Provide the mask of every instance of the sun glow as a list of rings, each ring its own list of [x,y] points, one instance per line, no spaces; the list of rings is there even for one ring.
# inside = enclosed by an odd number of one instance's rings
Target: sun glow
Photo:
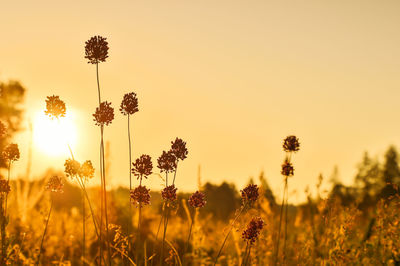
[[[68,144],[72,148],[75,146],[77,138],[77,132],[72,113],[72,116],[70,111],[68,111],[65,117],[58,119],[52,119],[47,116],[42,112],[37,113],[34,120],[33,129],[33,136],[35,147],[45,154],[52,156],[64,156],[69,155]]]

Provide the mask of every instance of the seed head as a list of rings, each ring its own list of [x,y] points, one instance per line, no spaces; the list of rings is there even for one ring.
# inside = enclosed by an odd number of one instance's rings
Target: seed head
[[[282,165],[281,175],[282,174],[284,176],[289,177],[294,175],[294,168],[292,164],[287,160],[285,160],[285,161]]]
[[[171,148],[172,153],[174,154],[176,158],[180,160],[185,160],[183,159],[187,158],[188,151],[186,147],[186,142],[179,138],[176,138],[176,140],[171,142],[172,145]]]
[[[259,194],[258,190],[259,190],[258,186],[255,184],[250,184],[247,186],[242,190],[241,189],[241,194],[242,202],[245,203],[251,203],[257,201]]]
[[[99,36],[95,36],[86,41],[85,44],[85,58],[88,59],[88,63],[95,64],[97,64],[101,62],[105,62],[108,57],[108,43],[104,37]]]
[[[191,195],[188,202],[189,202],[189,205],[195,208],[200,208],[205,206],[206,202],[205,198],[205,194],[202,192],[197,191]]]
[[[78,175],[80,170],[80,164],[78,161],[71,159],[67,159],[65,162],[64,167],[65,165],[65,172],[67,177],[71,177],[72,178]]]
[[[292,135],[287,137],[284,139],[283,147],[284,151],[289,152],[297,152],[299,149],[300,145],[299,140],[296,136]]]
[[[4,123],[0,121],[0,138],[4,137],[5,136],[7,132],[6,127]]]
[[[131,170],[134,175],[135,176],[139,179],[140,177],[144,177],[147,178],[147,176],[152,174],[152,170],[153,166],[152,164],[151,157],[148,155],[141,155],[141,157],[137,159],[136,160],[133,164],[132,162],[133,167]]]
[[[249,243],[252,244],[255,242],[259,235],[264,225],[264,221],[259,217],[256,217],[251,220],[247,226],[246,230],[244,230],[242,234],[242,238]]]
[[[172,185],[165,187],[162,191],[162,198],[165,200],[172,202],[176,201],[177,197],[176,193],[177,189],[174,185]]]
[[[46,107],[45,114],[49,116],[51,119],[56,118],[65,117],[66,111],[66,107],[65,103],[61,100],[60,100],[59,96],[53,96],[48,96],[46,100]]]
[[[120,110],[123,115],[132,115],[137,112],[139,111],[138,106],[138,100],[136,94],[137,93],[132,92],[124,95],[123,99],[120,106]]]
[[[130,194],[131,202],[137,205],[142,207],[145,205],[149,205],[150,203],[150,189],[147,189],[146,186],[141,186],[141,185],[130,191]]]
[[[8,181],[4,179],[0,179],[0,193],[9,193],[11,191],[10,186]]]
[[[110,105],[112,104],[105,101],[100,104],[100,107],[97,107],[95,113],[93,114],[94,118],[94,120],[98,126],[102,126],[111,124],[111,123],[114,118],[114,110]]]
[[[19,160],[20,156],[20,151],[19,153],[18,145],[16,144],[10,144],[4,149],[3,154],[3,158],[12,162],[12,161],[16,161]]]
[[[165,151],[163,151],[162,155],[158,158],[157,163],[158,161],[158,166],[157,166],[160,170],[162,172],[166,172],[166,173],[175,171],[177,164],[177,160],[175,156],[171,150],[167,152]]]
[[[62,177],[54,176],[52,177],[51,177],[47,184],[46,189],[47,190],[51,191],[52,192],[61,193],[65,192],[63,190],[64,185],[61,178]]]
[[[84,162],[79,169],[78,173],[79,177],[85,180],[87,180],[93,178],[94,176],[95,169],[94,168],[91,161],[89,160],[88,160]]]

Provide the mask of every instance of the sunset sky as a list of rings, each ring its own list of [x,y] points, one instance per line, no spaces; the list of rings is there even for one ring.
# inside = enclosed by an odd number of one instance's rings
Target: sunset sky
[[[399,101],[400,97],[400,1],[393,1],[133,1],[3,1],[1,5],[0,80],[17,79],[27,88],[24,127],[44,112],[46,96],[57,95],[66,102],[72,127],[76,127],[76,142],[73,148],[78,161],[90,160],[99,168],[99,128],[93,123],[92,114],[98,104],[95,68],[84,59],[84,42],[94,35],[107,37],[110,48],[108,61],[99,65],[103,100],[111,101],[116,115],[114,122],[106,129],[105,140],[110,142],[110,172],[108,178],[110,187],[128,184],[127,120],[118,110],[123,94],[132,91],[138,94],[140,111],[133,117],[133,148],[134,158],[144,153],[152,156],[154,166],[158,156],[170,147],[170,141],[178,137],[186,140],[189,151],[188,159],[178,166],[177,186],[182,190],[191,191],[197,188],[197,169],[200,164],[203,182],[234,182],[240,189],[251,176],[257,177],[262,169],[274,191],[280,196],[283,184],[280,169],[283,158],[282,143],[284,137],[293,133],[300,138],[301,150],[294,156],[295,176],[290,181],[290,189],[299,191],[290,200],[302,200],[306,185],[314,186],[320,173],[328,179],[335,165],[339,167],[341,182],[351,184],[363,152],[367,150],[374,156],[382,156],[390,143],[400,147]],[[68,154],[67,147],[62,154],[52,155],[42,148],[37,138],[33,145],[33,176],[38,177],[49,168],[62,169]],[[21,160],[15,164],[14,173],[25,174],[30,134],[25,130],[14,139],[21,146]],[[156,189],[160,188],[161,180],[155,174],[145,183]],[[98,177],[90,183],[96,184]]]

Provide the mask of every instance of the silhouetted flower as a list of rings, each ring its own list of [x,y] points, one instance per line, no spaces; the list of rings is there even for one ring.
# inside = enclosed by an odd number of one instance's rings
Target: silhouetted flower
[[[259,194],[258,190],[259,190],[258,186],[255,184],[250,184],[242,190],[241,191],[241,197],[243,202],[245,203],[249,202],[249,203],[257,201]]]
[[[167,151],[163,151],[162,155],[158,158],[158,166],[157,166],[160,170],[162,172],[167,172],[165,173],[172,172],[176,169],[177,164],[177,160],[174,154],[170,151],[166,152]]]
[[[91,161],[89,160],[88,160],[84,162],[79,169],[78,173],[79,177],[86,180],[89,179],[93,178],[94,176],[95,169],[94,168]]]
[[[285,160],[285,161],[282,165],[282,167],[281,174],[287,177],[293,176],[294,174],[294,168],[292,164],[287,160]]]
[[[0,179],[0,193],[9,193],[11,191],[10,186],[8,181],[4,179]]]
[[[110,124],[114,118],[114,110],[110,105],[112,104],[105,101],[100,104],[100,107],[97,107],[95,113],[93,114],[94,118],[94,120],[98,126],[102,126]]]
[[[88,63],[95,64],[97,64],[101,62],[105,62],[108,57],[108,43],[104,37],[98,36],[94,36],[89,39],[89,40],[85,42],[85,58],[89,60]]]
[[[147,189],[146,186],[141,186],[141,185],[130,191],[130,195],[131,201],[139,206],[148,205],[150,204],[150,189]]]
[[[78,175],[79,173],[80,168],[80,164],[78,161],[71,159],[67,159],[64,164],[65,168],[64,172],[65,172],[67,177],[69,177],[73,178],[73,177]]]
[[[191,195],[188,202],[189,202],[189,205],[195,208],[200,208],[205,206],[206,202],[205,198],[205,194],[202,192],[197,191]]]
[[[242,238],[246,241],[247,241],[251,244],[253,244],[255,242],[259,235],[264,225],[264,221],[259,217],[256,217],[251,220],[247,226],[246,230],[244,230],[242,234]]]
[[[165,187],[162,191],[162,198],[171,202],[175,201],[177,198],[176,192],[177,190],[174,185],[172,185]]]
[[[66,113],[66,107],[65,103],[61,100],[60,101],[59,96],[53,96],[48,96],[46,100],[46,107],[45,114],[49,116],[51,118],[57,118],[64,117]]]
[[[293,135],[286,137],[284,141],[283,146],[284,151],[289,152],[297,152],[299,149],[300,145],[299,141],[297,137]]]
[[[0,121],[0,138],[4,137],[5,136],[7,132],[6,127],[3,122]]]
[[[20,153],[17,144],[10,144],[4,149],[3,154],[3,158],[10,161],[17,161],[20,157]]]
[[[139,177],[143,177],[147,178],[147,176],[152,174],[152,170],[153,166],[152,164],[151,157],[148,155],[141,155],[141,157],[137,159],[136,160],[133,164],[132,162],[133,168],[132,167],[132,172],[139,180]]]
[[[54,176],[52,177],[51,177],[47,184],[46,189],[46,190],[50,190],[50,191],[58,193],[62,193],[64,192],[63,189],[64,185],[61,178],[62,177]]]
[[[120,110],[123,115],[132,115],[137,112],[139,111],[138,106],[138,100],[136,94],[137,93],[131,92],[126,94],[125,94],[122,101],[120,106]]]
[[[188,151],[186,147],[186,142],[179,138],[176,138],[176,140],[171,142],[172,146],[171,147],[172,154],[173,153],[177,159],[183,160],[186,158],[187,158]]]

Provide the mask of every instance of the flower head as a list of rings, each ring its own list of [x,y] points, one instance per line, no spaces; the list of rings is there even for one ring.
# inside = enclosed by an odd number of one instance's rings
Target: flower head
[[[138,100],[136,94],[137,93],[132,92],[124,95],[123,99],[120,106],[120,110],[123,115],[132,115],[135,113],[139,111],[138,106]]]
[[[251,220],[247,226],[247,227],[243,232],[242,234],[242,238],[249,243],[252,244],[255,242],[259,235],[264,225],[264,221],[259,217],[256,217]]]
[[[65,103],[61,100],[60,100],[59,96],[53,96],[48,96],[46,100],[46,107],[45,114],[49,116],[51,118],[57,118],[64,117],[66,113],[66,107]]]
[[[20,158],[20,154],[19,149],[17,144],[10,144],[4,149],[3,154],[3,158],[10,161],[16,161]]]
[[[80,167],[78,173],[79,177],[86,180],[89,179],[93,178],[94,176],[95,169],[94,168],[91,161],[90,160],[86,160]]]
[[[10,186],[8,181],[4,179],[0,179],[0,193],[9,193],[11,191]]]
[[[176,201],[177,197],[176,193],[177,189],[174,185],[172,185],[165,187],[162,191],[162,198],[165,200],[172,202]]]
[[[285,161],[282,165],[281,175],[282,174],[284,176],[289,177],[294,175],[294,168],[292,164],[287,160],[285,160]]]
[[[142,177],[146,177],[147,179],[147,176],[152,174],[152,170],[153,166],[152,164],[151,157],[148,155],[141,155],[133,164],[132,162],[133,167],[131,170],[134,175],[138,178]]]
[[[171,150],[167,152],[165,151],[163,151],[162,155],[158,158],[157,163],[158,161],[158,166],[157,166],[160,170],[162,172],[167,172],[165,173],[172,172],[176,169],[177,164],[177,160],[173,152]]]
[[[78,175],[80,170],[80,164],[78,161],[71,159],[67,159],[64,164],[65,168],[64,172],[66,173],[67,177],[69,177],[73,178],[73,177]]]
[[[176,140],[171,142],[171,150],[175,157],[180,160],[185,160],[183,159],[187,158],[188,151],[186,147],[186,142],[179,138],[176,138]]]
[[[146,186],[141,186],[141,185],[130,191],[130,195],[131,201],[139,206],[148,205],[150,204],[150,189],[147,189]]]
[[[287,137],[284,139],[283,147],[284,151],[289,152],[297,152],[299,149],[300,145],[299,140],[296,136],[292,135]]]
[[[0,138],[4,137],[5,136],[7,132],[6,127],[3,122],[0,121]]]
[[[259,190],[258,186],[255,184],[250,184],[247,186],[242,190],[241,191],[241,197],[243,202],[245,203],[249,202],[249,203],[257,201],[259,194],[258,190]]]
[[[94,36],[89,39],[89,40],[85,42],[85,58],[89,60],[88,63],[95,64],[97,64],[101,62],[105,62],[108,57],[108,43],[104,37],[100,36]]]
[[[64,191],[63,189],[64,185],[61,178],[62,177],[54,176],[50,178],[46,186],[46,190],[48,190],[52,192],[61,193],[65,192]]]
[[[205,194],[202,192],[197,191],[191,195],[189,199],[189,205],[195,208],[200,208],[205,206],[206,202],[205,198]]]
[[[110,124],[114,118],[114,110],[110,105],[112,104],[105,101],[100,104],[100,107],[97,107],[95,113],[93,114],[94,118],[94,120],[98,126],[102,126],[106,125],[106,126]]]

